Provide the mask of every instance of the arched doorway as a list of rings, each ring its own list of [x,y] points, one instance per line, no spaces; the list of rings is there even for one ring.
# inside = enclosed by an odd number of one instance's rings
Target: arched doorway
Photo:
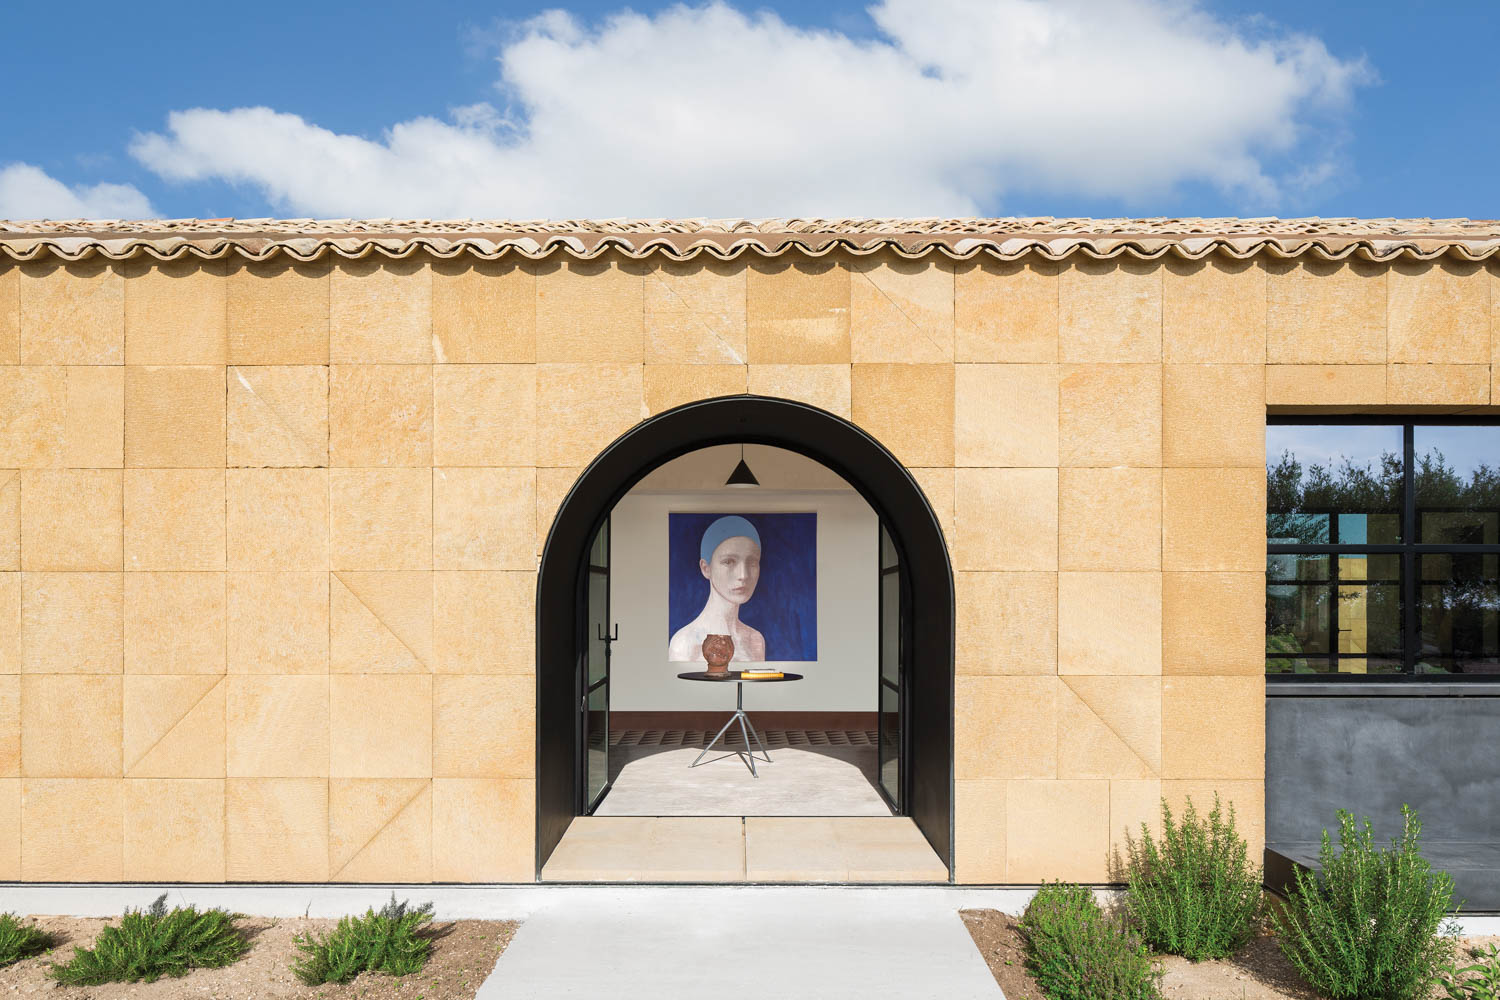
[[[585,588],[590,547],[611,509],[641,478],[665,462],[706,446],[739,442],[768,445],[800,453],[830,468],[854,487],[879,516],[901,568],[903,637],[901,657],[903,813],[910,816],[952,875],[954,640],[954,596],[952,570],[940,525],[920,488],[901,464],[879,442],[850,422],[804,403],[742,394],[693,402],[648,419],[615,440],[584,470],[560,505],[543,550],[537,587],[537,713],[536,868],[538,875],[575,816],[585,809],[581,699],[587,695],[588,681],[581,666],[588,642]]]

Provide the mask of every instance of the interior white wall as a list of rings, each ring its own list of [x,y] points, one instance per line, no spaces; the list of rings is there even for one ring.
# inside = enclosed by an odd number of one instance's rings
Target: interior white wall
[[[746,447],[746,459],[763,486],[755,489],[727,489],[721,485],[740,457],[738,448],[731,446],[694,452],[659,468],[617,504],[611,519],[611,617],[619,627],[619,640],[613,644],[611,664],[611,708],[618,711],[731,710],[734,685],[681,681],[675,675],[693,666],[668,662],[668,513],[673,512],[815,512],[817,516],[818,661],[776,663],[777,667],[806,675],[804,680],[785,684],[745,684],[745,705],[750,709],[804,711],[875,711],[877,694],[878,616],[878,518],[862,498],[829,470],[795,453],[755,446]]]

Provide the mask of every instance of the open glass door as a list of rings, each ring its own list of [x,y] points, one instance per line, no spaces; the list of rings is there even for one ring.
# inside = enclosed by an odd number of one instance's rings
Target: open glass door
[[[580,705],[583,746],[584,793],[583,812],[590,815],[609,789],[610,781],[608,756],[609,736],[609,714],[610,646],[619,634],[611,631],[610,612],[610,523],[607,517],[590,546],[584,582],[586,609],[583,619],[586,635],[584,661],[580,669],[582,693]]]
[[[879,533],[879,646],[877,733],[877,759],[879,787],[894,811],[901,813],[903,806],[902,783],[902,710],[904,691],[904,672],[902,667],[907,647],[905,639],[906,613],[902,572],[898,554],[888,531],[882,522]]]

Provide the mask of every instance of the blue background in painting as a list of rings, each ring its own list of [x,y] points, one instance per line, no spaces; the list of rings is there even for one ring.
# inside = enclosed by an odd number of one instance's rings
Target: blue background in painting
[[[699,570],[700,547],[704,531],[714,520],[734,512],[752,523],[761,536],[762,554],[761,574],[753,597],[741,607],[740,620],[761,632],[765,640],[767,661],[811,661],[817,659],[816,513],[741,513],[729,511],[716,513],[669,513],[669,624],[667,638],[696,618],[707,600],[709,584]]]

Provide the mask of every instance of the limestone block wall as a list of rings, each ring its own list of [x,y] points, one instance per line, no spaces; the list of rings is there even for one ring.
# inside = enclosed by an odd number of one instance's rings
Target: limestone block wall
[[[1490,404],[1500,277],[1483,267],[1295,260],[959,262],[878,256],[724,262],[398,260],[37,262],[0,266],[0,880],[515,881],[533,877],[534,568],[555,507],[579,471],[607,442],[643,418],[692,399],[745,391],[804,400],[857,422],[887,444],[926,490],[948,536],[957,584],[957,878],[966,882],[1103,881],[1108,849],[1167,800],[1226,795],[1257,842],[1263,810],[1263,420],[1268,407],[1476,407]]]

